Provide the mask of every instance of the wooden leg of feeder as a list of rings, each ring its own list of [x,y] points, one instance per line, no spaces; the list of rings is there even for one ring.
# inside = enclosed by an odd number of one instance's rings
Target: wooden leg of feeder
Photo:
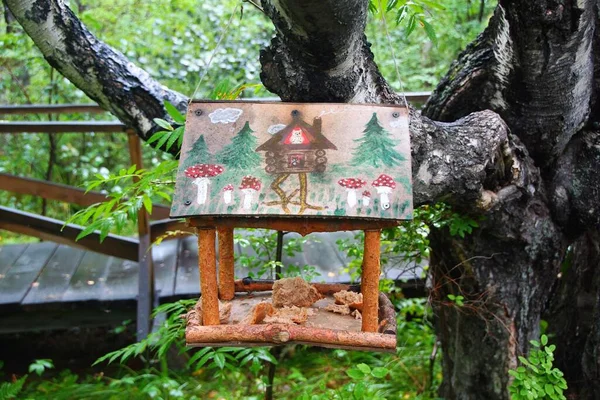
[[[363,296],[362,327],[362,332],[377,332],[379,323],[378,319],[379,303],[379,286],[380,264],[380,230],[365,230],[364,255],[362,268],[361,291]]]
[[[219,258],[219,298],[226,301],[233,299],[235,295],[234,272],[234,251],[233,228],[225,227],[219,227],[218,232]]]
[[[202,323],[204,326],[211,325],[219,325],[219,307],[216,265],[215,242],[216,232],[214,228],[203,228],[197,230],[198,234],[199,262],[202,309]]]

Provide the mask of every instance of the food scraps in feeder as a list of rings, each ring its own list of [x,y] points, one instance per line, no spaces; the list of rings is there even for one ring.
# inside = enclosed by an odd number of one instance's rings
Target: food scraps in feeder
[[[307,321],[309,316],[314,315],[315,311],[313,309],[304,307],[295,307],[297,306],[287,307],[288,306],[274,310],[276,311],[271,315],[267,316],[264,321],[266,323],[293,324],[302,324]]]
[[[327,305],[325,308],[325,310],[329,311],[343,315],[350,315],[351,313],[350,308],[348,305],[344,304],[335,304],[334,303]]]
[[[251,325],[258,324],[264,321],[266,317],[273,314],[274,310],[273,305],[269,302],[264,301],[257,304],[252,308],[250,312],[240,323],[240,325]]]
[[[348,305],[350,309],[357,309],[362,311],[363,297],[362,293],[358,293],[345,290],[344,290],[334,293],[335,303],[339,305]]]
[[[298,276],[294,278],[284,278],[277,281],[273,284],[273,292],[272,296],[273,300],[273,304],[276,308],[296,306],[299,307],[309,307],[317,301],[323,298],[314,286],[311,285]]]
[[[265,301],[255,305],[249,313],[240,323],[242,325],[251,325],[263,323],[294,324],[301,324],[306,322],[309,316],[314,315],[314,310],[308,308],[292,306],[290,307],[285,306],[281,308],[274,308],[271,303]]]

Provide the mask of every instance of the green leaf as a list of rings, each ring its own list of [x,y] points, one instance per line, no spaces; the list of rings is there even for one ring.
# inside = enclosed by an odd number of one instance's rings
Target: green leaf
[[[183,136],[184,131],[184,127],[182,126],[177,128],[170,134],[168,141],[167,140],[166,150],[169,150],[172,146],[179,138]]]
[[[166,100],[165,100],[164,104],[166,109],[168,113],[175,122],[179,124],[185,124],[185,116],[179,112],[179,111],[173,104]]]
[[[150,144],[158,140],[164,136],[169,134],[169,132],[165,131],[159,131],[152,135],[146,142],[146,143]]]
[[[386,376],[389,372],[387,368],[381,367],[376,367],[371,371],[371,375],[376,378],[382,378]]]
[[[421,19],[421,23],[422,23],[426,33],[431,42],[437,47],[438,46],[438,42],[437,37],[435,30],[431,24],[424,19]]]
[[[358,369],[354,368],[351,368],[345,372],[351,378],[356,380],[363,379],[365,375],[365,374]]]
[[[219,369],[223,369],[225,366],[225,355],[222,353],[215,353],[213,359],[219,368]]]
[[[369,374],[371,373],[371,369],[368,365],[364,363],[361,363],[356,366],[359,370],[365,374]]]
[[[542,335],[541,338],[541,343],[544,347],[545,346],[548,344],[548,337],[546,335]]]
[[[386,12],[388,12],[394,8],[398,4],[398,0],[388,0],[387,3]]]
[[[405,33],[405,36],[408,37],[414,30],[416,26],[416,16],[417,15],[413,14],[409,17],[409,19]]]
[[[544,386],[544,390],[546,394],[551,395],[553,395],[555,393],[554,386],[550,384],[546,383]]]
[[[366,390],[367,392],[367,387],[366,382],[362,381],[357,383],[354,389],[354,397],[357,399],[361,399],[365,398]]]
[[[169,131],[173,131],[174,129],[170,123],[169,122],[159,118],[154,118],[153,121],[158,125],[164,129],[165,129]]]
[[[143,196],[143,203],[146,210],[149,214],[152,214],[152,206],[153,206],[151,198],[147,196]]]
[[[166,134],[160,138],[161,139],[157,142],[156,147],[157,149],[161,149],[161,148],[167,141],[172,135],[172,133],[168,133]]]

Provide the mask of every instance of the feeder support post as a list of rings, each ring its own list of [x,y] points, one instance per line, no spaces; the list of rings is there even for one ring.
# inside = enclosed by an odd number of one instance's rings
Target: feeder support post
[[[219,312],[218,289],[216,266],[216,258],[215,247],[216,231],[214,227],[207,228],[197,228],[198,237],[200,284],[201,292],[202,314],[202,322],[203,326],[214,325],[219,325]]]
[[[229,227],[219,227],[217,230],[218,234],[219,258],[219,298],[225,301],[232,300],[235,295],[234,272],[234,229]]]
[[[361,292],[363,296],[362,329],[363,332],[377,332],[379,323],[378,319],[379,303],[379,286],[380,264],[380,230],[365,230],[364,251],[361,282]]]

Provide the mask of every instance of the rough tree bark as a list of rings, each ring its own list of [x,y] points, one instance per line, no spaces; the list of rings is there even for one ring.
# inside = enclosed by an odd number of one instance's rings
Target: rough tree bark
[[[432,297],[437,317],[436,327],[443,346],[444,383],[440,394],[449,399],[508,399],[509,368],[515,366],[517,355],[528,351],[528,340],[538,336],[540,318],[553,288],[563,294],[554,303],[573,324],[579,324],[568,311],[575,306],[559,299],[569,297],[568,281],[556,279],[569,243],[577,261],[571,280],[580,282],[597,258],[597,236],[599,215],[598,174],[593,174],[599,158],[598,132],[590,111],[599,112],[598,91],[598,4],[594,1],[533,0],[529,1],[501,0],[487,30],[459,57],[430,100],[423,114],[410,110],[415,205],[443,200],[476,217],[482,217],[479,230],[462,241],[441,230],[433,232]],[[402,102],[379,72],[364,33],[368,2],[361,0],[262,0],[262,6],[277,30],[270,46],[261,53],[262,80],[266,87],[286,101],[304,101],[398,103]],[[184,108],[186,99],[154,82],[147,74],[130,64],[121,54],[95,39],[60,0],[5,0],[13,13],[53,66],[95,100],[145,137],[152,131],[151,117],[165,117],[162,101],[167,99]],[[597,321],[582,327],[585,337],[578,342],[579,370],[584,378],[575,390],[588,394],[599,372],[598,347],[600,328]],[[446,300],[449,293],[464,295],[465,306],[459,308]],[[600,315],[597,283],[591,290],[596,291],[595,316]]]
[[[525,144],[535,166],[540,168],[539,190],[542,194],[531,211],[548,215],[543,225],[529,213],[511,211],[511,201],[500,206],[501,225],[485,227],[466,241],[456,242],[443,233],[435,233],[433,242],[435,257],[434,275],[439,278],[442,297],[453,290],[470,290],[478,293],[501,284],[491,297],[515,323],[518,351],[527,351],[527,339],[537,335],[537,324],[549,298],[553,307],[546,314],[550,331],[557,335],[557,364],[567,375],[574,398],[599,398],[598,318],[600,314],[598,278],[598,230],[600,226],[600,178],[597,171],[600,160],[598,85],[600,62],[599,10],[597,1],[515,1],[501,0],[487,30],[460,55],[427,104],[423,114],[439,120],[451,120],[480,109],[490,109],[499,113],[516,136]],[[488,371],[483,360],[495,360],[493,352],[469,351],[465,345],[483,326],[482,320],[442,307],[439,329],[447,350],[444,354],[444,394],[451,397],[470,397],[460,393],[474,383],[478,376],[461,376],[465,359],[481,359],[480,371]],[[496,266],[488,261],[478,263],[474,269],[461,263],[465,258],[501,251],[494,242],[510,239],[510,257]],[[511,337],[494,332],[494,324],[486,326],[492,334],[486,339],[507,348],[514,346]],[[451,276],[466,280],[468,284],[447,284],[448,267],[456,266]],[[514,230],[510,235],[499,235],[502,227]],[[562,263],[563,270],[559,281],[554,280]],[[535,231],[537,245],[529,240]],[[462,326],[464,333],[457,332],[454,326]]]

